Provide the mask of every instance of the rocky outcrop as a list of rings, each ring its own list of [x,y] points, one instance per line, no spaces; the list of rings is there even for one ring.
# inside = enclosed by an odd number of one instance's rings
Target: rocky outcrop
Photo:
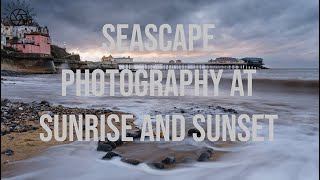
[[[36,74],[47,73],[54,73],[56,72],[55,67],[53,61],[53,57],[50,55],[41,54],[29,53],[28,54],[24,53],[10,51],[2,49],[1,52],[1,70],[11,71],[15,72],[24,73],[32,73]]]
[[[51,54],[54,58],[70,60],[80,61],[81,59],[80,60],[80,55],[78,54],[72,54],[67,52],[66,49],[67,48],[63,48],[55,45],[51,45]]]
[[[71,55],[71,54],[67,52],[65,48],[61,48],[61,47],[55,45],[51,45],[51,55],[55,58],[60,58],[65,57]]]

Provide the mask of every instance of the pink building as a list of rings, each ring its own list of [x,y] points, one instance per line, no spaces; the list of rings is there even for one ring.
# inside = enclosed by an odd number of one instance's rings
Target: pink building
[[[50,36],[47,34],[42,33],[38,32],[32,32],[28,34],[25,34],[25,37],[15,42],[13,42],[11,43],[14,48],[24,53],[36,53],[47,54],[51,54],[51,43]]]

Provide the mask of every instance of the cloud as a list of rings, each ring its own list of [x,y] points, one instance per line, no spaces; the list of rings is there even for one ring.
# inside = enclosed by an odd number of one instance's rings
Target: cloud
[[[265,63],[271,66],[292,67],[316,67],[319,63],[319,15],[319,3],[315,0],[301,0],[297,1],[285,0],[272,1],[268,0],[226,0],[222,1],[212,0],[195,1],[191,0],[179,0],[175,1],[167,0],[140,0],[136,1],[124,0],[95,0],[91,1],[81,0],[76,1],[54,0],[30,0],[31,5],[35,8],[37,15],[36,19],[41,24],[48,26],[54,43],[60,45],[66,42],[68,49],[72,50],[78,48],[88,60],[97,60],[97,54],[91,57],[90,53],[107,54],[112,53],[102,49],[102,43],[107,40],[102,36],[102,28],[104,24],[140,24],[144,26],[151,23],[158,26],[165,23],[174,26],[179,23],[186,24],[193,24],[212,23],[216,25],[214,32],[213,50],[205,52],[183,53],[164,53],[159,51],[142,53],[134,52],[123,53],[132,56],[137,60],[148,60],[148,55],[155,61],[164,60],[168,58],[181,59],[188,61],[203,61],[220,56],[228,55],[237,57],[250,56],[257,56],[265,58]],[[2,7],[9,1],[1,0]]]

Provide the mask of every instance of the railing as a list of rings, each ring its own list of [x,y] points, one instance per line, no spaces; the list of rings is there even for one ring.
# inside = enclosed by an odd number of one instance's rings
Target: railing
[[[130,62],[126,63],[118,63],[119,69],[130,69],[134,70],[141,69],[161,69],[165,70],[172,69],[260,69],[265,68],[261,66],[263,65],[253,65],[245,63],[170,63],[150,62]]]

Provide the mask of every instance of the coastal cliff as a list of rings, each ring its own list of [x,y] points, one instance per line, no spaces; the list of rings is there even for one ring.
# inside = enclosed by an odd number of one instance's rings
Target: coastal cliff
[[[36,74],[49,73],[55,73],[56,71],[55,66],[53,62],[53,57],[49,55],[30,53],[23,53],[10,51],[2,49],[1,50],[1,70],[12,71],[22,73],[32,73]]]
[[[68,56],[68,59],[62,58],[61,59],[50,55],[41,54],[27,53],[20,53],[2,49],[1,52],[1,71],[9,71],[21,73],[40,74],[44,74],[59,73],[63,69],[70,69],[76,72],[76,69],[80,69],[83,71],[88,68],[91,72],[96,69],[103,69],[101,70],[110,69],[117,69],[119,65],[115,63],[99,62],[85,61],[81,61]]]

